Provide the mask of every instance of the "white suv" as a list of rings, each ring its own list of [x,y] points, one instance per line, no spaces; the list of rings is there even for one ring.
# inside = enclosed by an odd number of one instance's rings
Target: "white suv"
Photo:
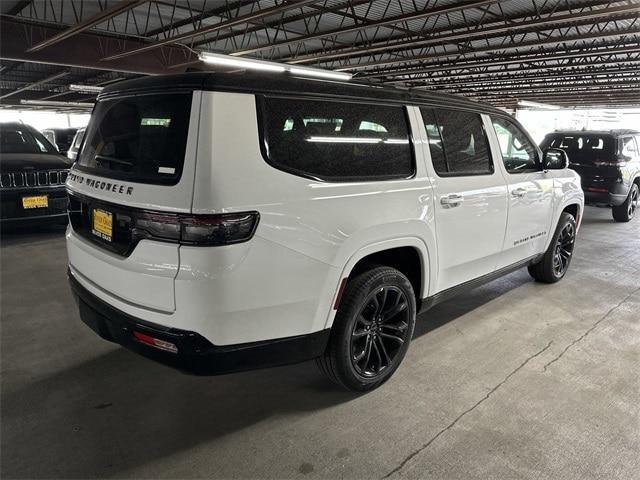
[[[285,74],[254,75],[244,72],[225,74],[198,73],[131,80],[107,87],[99,97],[78,159],[69,176],[70,224],[67,234],[70,281],[84,321],[103,337],[154,359],[192,373],[213,374],[316,359],[327,375],[346,388],[363,391],[373,389],[389,378],[403,359],[411,339],[417,312],[470,288],[526,265],[535,279],[552,283],[563,277],[570,263],[584,202],[578,174],[568,169],[565,152],[551,149],[543,154],[514,119],[502,111],[459,98],[349,83],[306,79]]]

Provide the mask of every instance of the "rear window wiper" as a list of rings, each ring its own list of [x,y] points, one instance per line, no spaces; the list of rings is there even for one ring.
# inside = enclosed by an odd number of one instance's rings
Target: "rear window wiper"
[[[119,164],[133,167],[134,163],[124,160],[118,159],[113,157],[101,155],[95,155],[94,159],[102,161],[110,162]]]

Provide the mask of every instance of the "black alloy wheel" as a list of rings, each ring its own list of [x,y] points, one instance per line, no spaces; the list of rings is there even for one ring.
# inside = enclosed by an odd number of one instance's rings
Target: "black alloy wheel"
[[[406,339],[409,325],[408,301],[404,292],[396,286],[382,286],[369,295],[357,317],[351,335],[351,356],[354,369],[364,377],[375,377],[392,365]]]
[[[575,247],[577,228],[577,224],[575,218],[569,212],[562,212],[559,219],[555,232],[546,251],[538,261],[528,267],[529,273],[535,280],[546,283],[554,283],[562,279],[567,272],[572,259]]]
[[[631,195],[628,207],[628,216],[630,219],[634,217],[637,210],[640,194],[639,190],[636,185],[636,188],[632,188]]]
[[[612,214],[615,221],[620,222],[628,222],[633,219],[637,211],[640,200],[640,188],[637,183],[633,183],[627,197],[621,205],[612,207]]]
[[[563,277],[567,270],[574,250],[576,232],[574,224],[568,222],[561,231],[556,244],[553,261],[553,266],[554,272],[557,277]]]
[[[316,361],[322,372],[334,382],[349,390],[361,392],[373,390],[390,378],[402,361],[409,347],[414,330],[416,315],[416,299],[412,284],[402,272],[391,267],[371,265],[368,269],[350,277],[341,299],[331,330],[331,334],[325,353]]]

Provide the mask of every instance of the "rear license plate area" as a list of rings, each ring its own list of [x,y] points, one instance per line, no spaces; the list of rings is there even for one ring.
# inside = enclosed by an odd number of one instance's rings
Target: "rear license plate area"
[[[107,242],[112,242],[113,238],[113,213],[107,211],[102,209],[93,208],[91,217],[92,231],[93,235]]]

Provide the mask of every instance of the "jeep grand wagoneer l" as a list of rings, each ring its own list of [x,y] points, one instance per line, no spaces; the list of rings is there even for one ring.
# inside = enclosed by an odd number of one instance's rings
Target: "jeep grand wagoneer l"
[[[103,337],[162,362],[196,374],[219,373],[315,359],[331,379],[352,390],[370,390],[388,379],[399,365],[411,341],[417,312],[460,292],[523,266],[539,281],[556,282],[564,276],[570,263],[584,203],[578,175],[567,167],[566,153],[553,149],[543,153],[515,120],[503,112],[462,98],[278,74],[260,75],[243,72],[226,74],[197,73],[136,79],[109,86],[100,95],[68,182],[71,222],[67,235],[70,282],[78,300],[82,320]]]

